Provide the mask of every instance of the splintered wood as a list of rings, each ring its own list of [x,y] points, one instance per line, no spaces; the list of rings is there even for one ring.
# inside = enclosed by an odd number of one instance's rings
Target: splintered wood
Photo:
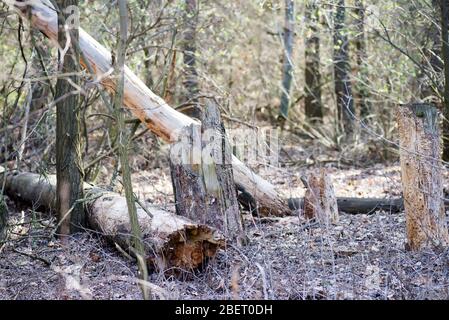
[[[304,198],[304,216],[310,219],[315,218],[322,223],[328,224],[329,223],[337,223],[339,219],[338,207],[332,183],[330,178],[326,173],[324,169],[321,169],[319,174],[311,174],[307,177],[302,178],[304,184],[307,189]]]
[[[449,238],[446,224],[444,203],[440,154],[440,139],[438,129],[436,108],[428,104],[411,104],[397,107],[397,117],[400,142],[400,157],[404,204],[406,215],[407,246],[412,250],[418,250],[426,247],[441,246],[446,247],[449,243]]]
[[[159,270],[191,270],[199,267],[209,258],[213,257],[219,248],[224,247],[225,241],[221,233],[215,229],[203,224],[196,223],[186,218],[159,209],[154,206],[149,205],[144,209],[139,206],[137,211],[139,223],[145,245],[146,258],[149,265]],[[126,199],[118,194],[102,190],[85,184],[84,188],[86,195],[85,203],[88,210],[88,220],[91,227],[99,232],[112,242],[117,244],[128,253],[133,254],[130,243],[132,235],[127,210]],[[55,176],[44,177],[34,173],[19,173],[6,175],[5,191],[9,196],[15,197],[39,207],[54,208],[55,198]],[[4,180],[0,174],[0,183]]]

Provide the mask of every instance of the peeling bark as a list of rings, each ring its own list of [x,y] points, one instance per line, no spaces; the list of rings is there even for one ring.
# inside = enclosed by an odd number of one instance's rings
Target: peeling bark
[[[434,106],[427,104],[411,104],[398,107],[397,114],[398,128],[401,148],[400,152],[401,172],[405,210],[408,247],[412,250],[418,250],[425,247],[440,246],[446,247],[449,243],[449,237],[446,223],[444,203],[444,197],[441,172],[439,133],[437,123],[437,110]]]
[[[232,169],[231,149],[226,137],[225,129],[221,120],[218,107],[209,100],[205,108],[201,126],[187,127],[181,143],[172,145],[171,152],[170,166],[177,211],[178,214],[214,227],[223,232],[226,237],[240,241],[244,238],[242,221],[239,209]]]
[[[308,178],[303,179],[307,188],[304,199],[304,216],[309,219],[315,218],[322,223],[328,224],[329,223],[337,223],[339,219],[338,210],[337,199],[336,199],[332,183],[328,175],[327,176],[323,168],[318,175],[311,173]]]

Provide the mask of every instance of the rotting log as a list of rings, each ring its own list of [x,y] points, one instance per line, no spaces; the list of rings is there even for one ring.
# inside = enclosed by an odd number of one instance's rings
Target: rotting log
[[[165,101],[150,90],[129,68],[125,67],[125,78],[124,105],[143,123],[156,134],[167,142],[173,142],[177,140],[177,136],[182,132],[183,128],[199,122],[171,108]],[[285,201],[278,193],[273,185],[256,174],[233,155],[232,162],[235,182],[242,186],[257,201],[258,211],[261,215],[273,215],[282,216],[291,213]],[[88,68],[83,56],[87,59],[95,74],[94,82],[100,82],[107,91],[114,92],[116,84],[110,75],[112,74],[112,60],[110,52],[82,29],[79,28],[79,46],[81,50],[81,63],[83,67]],[[11,6],[25,18],[31,17],[32,26],[38,29],[51,40],[52,45],[57,46],[57,15],[50,0],[23,1],[1,0]]]
[[[438,127],[438,113],[436,108],[430,104],[415,103],[399,106],[396,111],[400,144],[401,179],[402,180],[404,203],[406,219],[407,245],[409,249],[414,250],[437,246],[446,248],[449,244],[449,237],[445,215],[444,198],[440,152],[440,139]]]
[[[184,216],[196,221],[215,227],[223,233],[227,239],[235,239],[240,243],[244,240],[243,225],[238,203],[232,168],[232,153],[220,115],[218,107],[212,100],[207,99],[204,110],[201,114],[202,126],[194,125],[187,127],[179,142],[171,144],[170,155],[170,167],[177,214]]]
[[[402,198],[387,199],[373,198],[364,198],[342,197],[337,197],[337,204],[339,212],[343,212],[349,214],[371,214],[377,211],[385,211],[391,213],[398,213],[404,210],[403,202]],[[289,198],[288,201],[289,208],[292,210],[302,210],[304,205],[304,198]]]
[[[309,219],[313,218],[324,224],[337,223],[339,219],[337,199],[336,198],[332,183],[329,176],[328,176],[323,168],[318,174],[312,173],[307,177],[302,178],[304,184],[307,189],[304,198],[303,212],[305,217]]]
[[[214,256],[219,248],[224,247],[225,241],[221,233],[206,225],[193,222],[187,218],[175,215],[159,209],[154,206],[149,206],[144,209],[139,206],[137,211],[139,223],[142,231],[142,237],[145,244],[146,259],[149,265],[158,270],[191,270],[199,267],[210,258]],[[118,194],[110,192],[85,184],[86,203],[89,225],[103,235],[112,242],[117,244],[123,249],[133,254],[130,243],[131,239],[131,229],[127,212],[126,199]],[[44,207],[50,209],[55,209],[55,193],[56,179],[54,175],[45,177],[35,173],[17,173],[6,175],[5,191],[8,195],[30,203],[37,207]],[[4,182],[0,175],[0,183]]]

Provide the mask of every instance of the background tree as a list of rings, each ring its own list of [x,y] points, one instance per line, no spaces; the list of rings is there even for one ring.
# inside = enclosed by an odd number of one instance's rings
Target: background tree
[[[305,111],[306,117],[313,121],[321,121],[323,116],[321,94],[321,82],[320,59],[320,40],[318,31],[319,19],[320,15],[316,0],[307,0],[305,7],[305,20],[307,28],[306,32],[305,45]]]
[[[294,0],[285,0],[285,23],[283,35],[283,41],[284,55],[283,62],[282,83],[281,90],[282,88],[280,107],[280,116],[285,119],[288,118],[288,113],[290,102],[290,92],[293,74],[292,53],[293,49],[294,31]]]
[[[360,115],[362,119],[367,117],[370,113],[369,88],[367,81],[368,81],[368,74],[367,55],[365,31],[365,8],[363,0],[355,0],[354,4],[355,6],[355,14],[356,18],[355,21],[356,33],[354,37],[358,81],[356,83],[356,88]]]
[[[354,113],[354,104],[351,86],[350,75],[350,71],[347,30],[345,23],[345,0],[338,0],[335,5],[334,20],[334,33],[333,38],[334,44],[333,55],[335,87],[335,93],[337,101],[337,108],[339,124],[346,134],[353,131],[354,121],[353,115]]]
[[[197,0],[185,0],[185,27],[182,46],[184,54],[183,56],[184,68],[184,85],[186,93],[185,96],[186,103],[191,104],[191,106],[186,113],[199,119],[201,115],[201,109],[198,103],[198,96],[199,92],[198,83],[198,73],[196,67],[196,36],[198,20],[198,13],[199,15]]]
[[[444,117],[443,122],[443,161],[449,161],[449,35],[448,31],[449,25],[449,0],[440,0],[441,12],[441,21],[442,49],[442,55],[444,63],[444,94],[443,113]]]
[[[62,0],[57,2],[58,8],[58,38],[59,48],[58,52],[59,74],[56,86],[56,157],[57,193],[56,207],[59,221],[59,234],[66,235],[78,231],[86,224],[86,218],[82,202],[78,201],[83,198],[83,168],[81,162],[80,133],[80,98],[79,87],[80,83],[79,76],[80,69],[79,64],[79,53],[74,48],[73,43],[78,41],[78,31],[76,11],[71,10],[70,6],[78,6],[78,0]]]

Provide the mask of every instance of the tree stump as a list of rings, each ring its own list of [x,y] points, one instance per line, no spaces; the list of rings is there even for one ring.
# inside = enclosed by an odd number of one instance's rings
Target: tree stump
[[[406,215],[407,247],[412,250],[418,250],[426,247],[441,246],[446,247],[449,243],[449,237],[446,223],[445,214],[440,156],[440,140],[437,121],[437,109],[431,104],[410,104],[401,106],[397,110],[397,117],[400,142],[400,157],[404,204]]]
[[[232,154],[220,116],[218,107],[212,101],[208,100],[202,118],[202,126],[195,124],[183,128],[180,140],[172,145],[170,151],[170,162],[171,174],[176,205],[177,214],[187,217],[195,221],[213,226],[222,231],[225,236],[231,239],[244,240],[243,225],[238,205],[232,167]]]
[[[338,206],[332,183],[329,177],[323,168],[318,175],[311,173],[308,178],[304,177],[301,178],[306,188],[307,188],[304,199],[304,216],[309,219],[316,218],[319,222],[327,224],[332,223],[337,223],[339,219]]]

